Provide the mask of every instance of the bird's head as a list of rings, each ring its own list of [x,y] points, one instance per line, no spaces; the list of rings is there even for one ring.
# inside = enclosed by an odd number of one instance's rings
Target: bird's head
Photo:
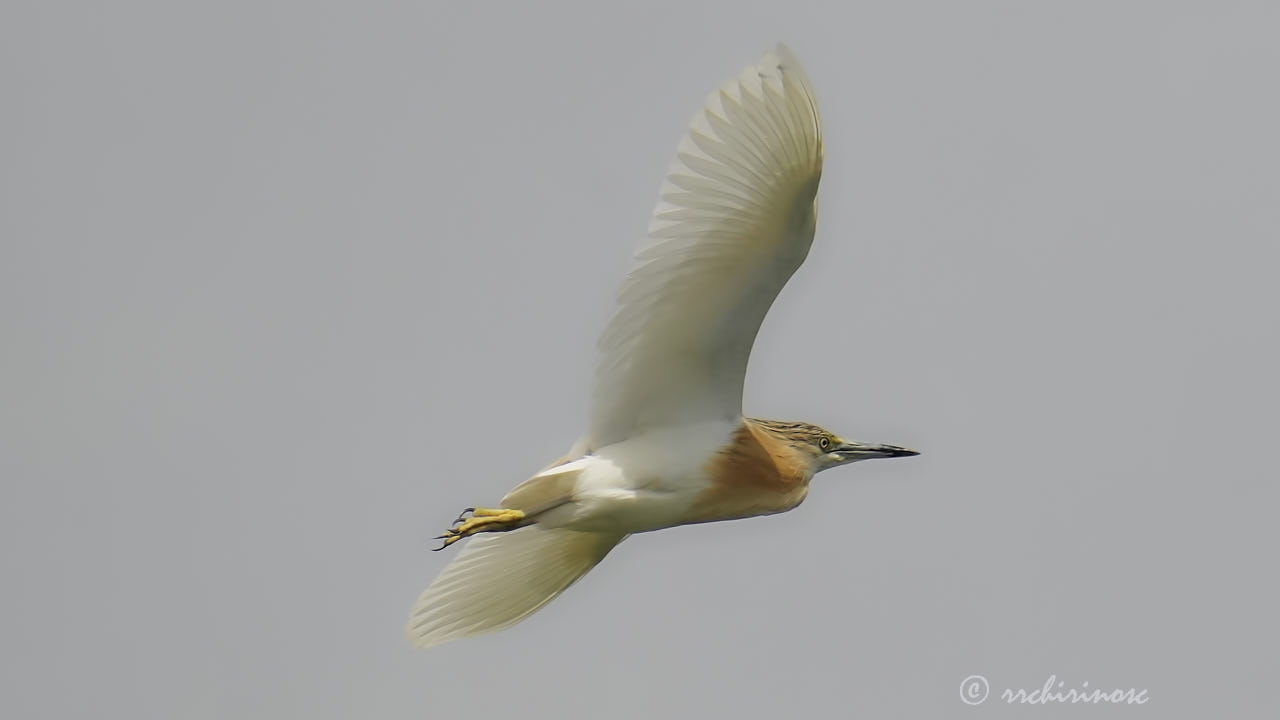
[[[917,451],[894,445],[846,440],[818,426],[806,423],[753,420],[766,430],[788,444],[793,451],[809,460],[815,474],[823,470],[862,460],[876,458],[908,457],[918,455]]]

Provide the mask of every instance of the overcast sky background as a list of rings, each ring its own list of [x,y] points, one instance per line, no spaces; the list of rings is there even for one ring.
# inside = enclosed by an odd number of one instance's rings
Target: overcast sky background
[[[8,718],[402,718],[909,717],[1235,717],[1275,708],[1277,492],[1280,217],[1280,7],[1267,2],[841,3],[476,4],[391,2],[5,3],[0,12],[0,338],[1,714]],[[584,426],[595,344],[680,133],[707,93],[779,39],[791,44],[811,74],[825,119],[827,151],[817,242],[766,321],[750,366],[745,408],[757,416],[814,421],[848,437],[914,446],[920,458],[862,463],[820,475],[803,507],[774,517],[677,529],[630,539],[561,599],[513,630],[428,651],[411,650],[402,630],[412,600],[449,558],[429,541],[463,506],[489,503],[567,448]],[[1003,688],[1037,689],[1053,673],[1070,686],[1147,688],[1146,707],[1008,707],[996,697]],[[993,695],[978,709],[960,702],[962,679],[986,675]]]

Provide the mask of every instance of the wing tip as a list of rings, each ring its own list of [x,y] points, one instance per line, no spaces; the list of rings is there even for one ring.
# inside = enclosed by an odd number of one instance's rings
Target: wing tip
[[[771,51],[781,62],[785,70],[793,67],[802,69],[798,58],[794,52],[785,42],[779,41],[774,46]]]
[[[787,44],[778,41],[771,50],[765,53],[760,62],[761,66],[779,74],[780,78],[787,77],[795,81],[801,90],[815,126],[814,130],[820,140],[821,134],[821,120],[812,83],[807,72],[797,56]]]
[[[435,628],[424,630],[411,619],[406,628],[406,636],[411,646],[417,649],[426,649],[437,646],[466,635],[468,633],[452,632]]]
[[[784,74],[791,74],[803,78],[803,83],[807,88],[808,84],[807,73],[795,52],[786,44],[782,42],[778,42],[761,56],[758,65],[761,69],[766,69]]]
[[[411,646],[417,649],[426,649],[447,641],[447,638],[436,637],[433,633],[419,633],[411,623],[406,629],[406,636]]]

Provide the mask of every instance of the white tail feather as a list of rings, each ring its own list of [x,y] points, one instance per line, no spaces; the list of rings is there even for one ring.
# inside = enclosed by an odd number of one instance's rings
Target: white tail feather
[[[515,531],[481,535],[469,539],[459,555],[450,563],[421,595],[413,607],[407,629],[408,636],[414,645],[425,648],[459,638],[487,633],[511,626],[547,604],[597,564],[625,535],[604,534],[563,529],[548,529],[535,525]]]

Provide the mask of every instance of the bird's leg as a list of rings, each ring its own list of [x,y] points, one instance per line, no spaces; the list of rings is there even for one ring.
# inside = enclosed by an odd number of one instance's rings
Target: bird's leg
[[[463,538],[482,532],[502,532],[516,529],[522,526],[527,517],[523,511],[510,509],[466,508],[453,523],[454,527],[447,529],[444,534],[436,537],[444,542],[437,550],[441,550]]]

